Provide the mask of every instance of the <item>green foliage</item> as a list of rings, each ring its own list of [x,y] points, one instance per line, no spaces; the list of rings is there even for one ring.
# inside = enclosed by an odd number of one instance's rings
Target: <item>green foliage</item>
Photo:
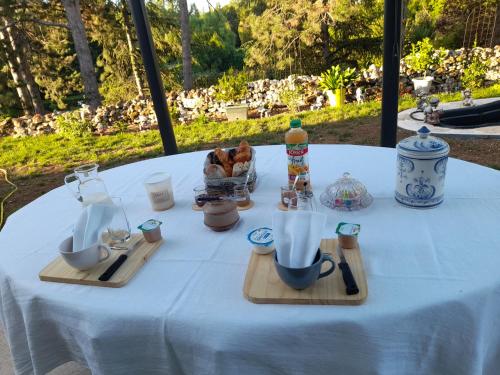
[[[0,166],[11,170],[18,176],[41,174],[46,170],[54,171],[68,169],[86,162],[95,162],[108,166],[163,155],[163,150],[159,131],[147,131],[138,133],[117,133],[112,135],[77,138],[65,137],[59,134],[53,134],[22,138],[6,137],[0,138]],[[247,121],[240,120],[229,123],[200,121],[187,125],[174,126],[174,130],[180,152],[185,152],[212,148],[213,144],[232,146],[237,145],[242,138],[248,139],[251,144],[282,144],[283,134],[288,129],[289,120],[297,115],[287,114]],[[301,112],[299,116],[312,138],[317,130],[324,127],[330,132],[336,130],[337,126],[328,126],[343,121],[346,131],[361,121],[370,122],[378,126],[381,109],[381,102],[371,101],[362,104],[348,104],[338,109],[329,107],[316,111]],[[475,98],[500,96],[500,84],[478,90],[474,94]],[[399,110],[415,107],[415,98],[409,97],[400,101]],[[460,93],[438,96],[442,102],[460,100]]]
[[[220,101],[237,101],[245,98],[245,96],[248,91],[248,78],[245,72],[237,72],[231,67],[218,81],[216,87],[216,91],[215,98]]]
[[[195,72],[194,75],[194,87],[209,87],[213,85],[216,85],[219,79],[219,78],[224,74],[219,72],[213,71],[210,71],[206,72]]]
[[[10,87],[11,82],[9,80],[10,78],[5,70],[0,70],[0,120],[1,122],[4,118],[21,116],[22,109],[16,94],[12,87]]]
[[[243,68],[243,51],[236,47],[236,36],[231,30],[231,26],[225,17],[218,12],[210,12],[191,16],[192,42],[192,50],[195,72],[214,73],[224,72],[230,68],[234,68],[240,70]]]
[[[79,138],[91,135],[92,129],[91,123],[86,120],[82,120],[78,111],[66,113],[61,115],[56,118],[56,123],[57,127],[61,134],[69,138]]]
[[[321,74],[320,86],[325,90],[334,90],[347,87],[351,82],[353,82],[356,76],[356,72],[355,68],[351,68],[341,69],[340,65],[336,65]]]
[[[488,68],[486,63],[482,61],[479,55],[473,53],[469,63],[464,70],[461,79],[462,84],[465,88],[474,89],[478,88],[483,86]]]
[[[410,47],[410,43],[415,43],[426,38],[433,38],[434,36],[439,18],[442,13],[447,0],[408,0],[406,7],[406,15],[404,20],[406,32],[405,33],[405,46]]]
[[[288,109],[293,113],[297,112],[301,103],[303,100],[303,88],[299,85],[293,85],[295,86],[291,89],[288,88],[281,91],[279,95],[280,101],[287,106]]]
[[[125,133],[128,129],[128,123],[124,121],[116,121],[113,123],[113,127],[118,131],[122,133]]]
[[[100,92],[103,97],[103,103],[106,105],[110,104],[114,104],[120,101],[125,101],[133,99],[137,96],[137,88],[134,81],[130,78],[125,80],[120,79],[113,81],[108,79],[104,81],[101,85],[99,89]]]
[[[383,0],[364,0],[355,2],[351,0],[319,1],[299,0],[265,0],[265,10],[260,14],[250,14],[243,18],[246,22],[240,24],[239,35],[246,50],[245,63],[249,68],[262,70],[270,77],[282,77],[289,74],[317,74],[333,64],[346,64],[354,66],[369,64],[374,57],[381,54],[383,30]]]
[[[427,75],[431,69],[438,66],[442,60],[444,58],[445,54],[443,49],[435,50],[433,45],[429,38],[424,38],[424,39],[415,43],[411,44],[411,53],[405,57],[405,61],[409,68],[420,74]]]
[[[232,0],[229,4],[206,13],[201,13],[191,8],[190,16],[193,71],[195,87],[207,87],[215,83],[229,69],[254,73],[258,78],[282,78],[291,74],[318,74],[333,65],[365,67],[373,63],[380,65],[382,53],[384,0],[317,0]],[[72,109],[82,99],[83,91],[78,62],[71,34],[67,28],[40,24],[33,20],[42,20],[50,24],[68,24],[60,0],[26,1],[7,0],[0,10],[0,16],[15,21],[19,34],[26,43],[28,52],[23,55],[29,65],[44,98],[46,109]],[[137,59],[139,77],[146,80],[133,28],[125,12],[126,0],[88,0],[80,2],[85,28],[105,104],[133,98],[137,94],[131,60]],[[434,64],[435,55],[429,56],[424,53],[431,48],[430,38],[436,46],[451,48],[461,47],[466,17],[471,9],[478,4],[496,4],[499,0],[407,0],[405,16],[405,49],[415,44],[408,61],[423,73]],[[164,87],[168,91],[182,89],[182,52],[178,4],[174,1],[145,1]],[[20,115],[20,103],[5,58],[6,44],[0,43],[0,78],[0,112],[15,116]],[[132,52],[128,48],[127,25],[131,26]]]

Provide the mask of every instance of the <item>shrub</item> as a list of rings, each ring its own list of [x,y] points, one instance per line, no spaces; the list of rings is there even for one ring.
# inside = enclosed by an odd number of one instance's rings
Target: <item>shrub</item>
[[[58,130],[64,135],[70,138],[82,137],[90,135],[92,132],[92,127],[90,121],[81,119],[79,112],[71,112],[60,115],[56,118],[56,122]]]
[[[213,71],[210,71],[206,72],[200,72],[194,73],[193,82],[193,86],[196,88],[200,88],[209,87],[213,85],[216,85],[218,81],[221,76],[221,73]]]
[[[126,80],[116,80],[108,79],[101,83],[99,90],[103,98],[103,104],[107,105],[110,104],[114,104],[120,101],[127,101],[132,99],[136,97],[138,93],[135,83],[132,79]]]
[[[116,121],[113,123],[113,127],[115,127],[117,131],[123,133],[127,132],[129,124],[127,122],[123,121],[119,120],[121,121]]]
[[[355,78],[356,74],[355,68],[350,68],[342,69],[339,64],[330,68],[330,69],[326,71],[321,74],[320,86],[325,90],[334,90],[347,87]]]
[[[239,100],[244,99],[247,92],[248,92],[248,88],[247,84],[248,80],[246,73],[242,72],[237,72],[231,67],[218,81],[216,87],[216,91],[215,98],[220,101],[235,101]]]
[[[445,52],[444,49],[435,50],[433,45],[429,38],[425,38],[417,43],[412,43],[411,48],[411,53],[407,55],[404,59],[409,68],[413,70],[419,74],[428,75],[431,69],[437,67],[441,63],[445,56]]]
[[[303,97],[303,88],[299,85],[295,85],[294,88],[289,88],[285,89],[280,92],[279,97],[281,102],[286,105],[289,110],[294,113],[298,110],[299,106],[302,101]]]
[[[485,62],[482,61],[479,55],[473,54],[469,61],[469,64],[465,68],[462,74],[461,80],[464,87],[471,89],[478,88],[483,86],[488,68]]]

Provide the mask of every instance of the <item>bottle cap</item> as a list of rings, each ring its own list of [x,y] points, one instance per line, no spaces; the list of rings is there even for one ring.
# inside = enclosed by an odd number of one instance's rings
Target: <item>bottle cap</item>
[[[300,128],[302,124],[301,125],[301,120],[299,119],[292,119],[290,122],[290,127],[293,128]]]

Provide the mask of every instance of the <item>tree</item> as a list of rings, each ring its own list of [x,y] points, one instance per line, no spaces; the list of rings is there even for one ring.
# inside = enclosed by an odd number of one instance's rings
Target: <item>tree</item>
[[[317,74],[335,64],[362,66],[372,62],[375,57],[381,55],[382,38],[383,0],[314,0],[267,0],[265,9],[259,14],[253,13],[239,19],[245,19],[245,23],[240,25],[240,36],[246,50],[245,63],[248,67],[263,72],[263,75],[280,76],[294,73]]]
[[[184,90],[190,90],[193,86],[192,60],[191,55],[191,33],[189,21],[189,13],[187,4],[187,0],[179,0],[180,18],[181,37],[182,43],[182,54],[183,76],[183,84]]]
[[[94,110],[101,104],[101,97],[99,92],[93,60],[81,15],[79,0],[62,0],[71,34],[73,39],[75,51],[77,55],[80,68],[80,72],[83,83],[86,100],[91,109]]]
[[[132,25],[127,5],[126,0],[121,0],[121,8],[122,22],[124,29],[127,41],[127,45],[129,53],[131,67],[139,96],[143,96],[144,94],[143,82],[139,70],[137,59],[137,49],[135,44],[135,40],[133,36],[132,29]]]
[[[11,47],[10,52],[14,57],[19,68],[20,73],[22,76],[31,99],[31,106],[35,113],[42,114],[44,113],[44,108],[39,89],[35,81],[31,71],[30,62],[31,61],[29,51],[25,39],[16,26],[8,26],[8,20],[4,17],[4,26],[7,27],[6,31],[6,35]]]
[[[9,46],[10,44],[9,42],[8,29],[3,27],[0,31],[0,38],[2,42],[4,54],[16,91],[23,110],[25,114],[29,114],[32,112],[32,108],[31,99],[25,83],[23,79],[23,75],[20,71],[20,67],[17,63],[17,59]],[[5,20],[1,23],[5,24]]]
[[[26,114],[36,113],[43,114],[44,108],[39,89],[32,74],[30,63],[31,63],[30,53],[24,31],[19,26],[25,17],[24,9],[25,3],[17,4],[11,1],[4,1],[0,7],[0,26],[1,28],[0,37],[6,60],[21,104]],[[35,18],[31,17],[30,22],[42,22]]]
[[[194,69],[196,73],[206,75],[211,73],[219,75],[224,72],[233,67],[240,71],[243,67],[243,55],[242,50],[236,47],[237,42],[236,36],[231,29],[231,25],[221,13],[213,11],[191,16],[192,43],[192,52],[194,63]]]

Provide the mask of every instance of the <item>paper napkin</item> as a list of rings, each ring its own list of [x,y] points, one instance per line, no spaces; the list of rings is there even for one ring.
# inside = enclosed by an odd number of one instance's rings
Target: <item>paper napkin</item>
[[[88,206],[83,210],[76,223],[73,235],[73,252],[88,248],[99,242],[101,234],[111,222],[117,208],[115,205],[108,203],[96,203]]]
[[[280,212],[274,212],[273,219],[273,235],[277,253],[278,262],[285,267],[296,268],[301,268],[310,266],[313,262],[321,241],[326,222],[326,215],[320,212],[304,211]]]

